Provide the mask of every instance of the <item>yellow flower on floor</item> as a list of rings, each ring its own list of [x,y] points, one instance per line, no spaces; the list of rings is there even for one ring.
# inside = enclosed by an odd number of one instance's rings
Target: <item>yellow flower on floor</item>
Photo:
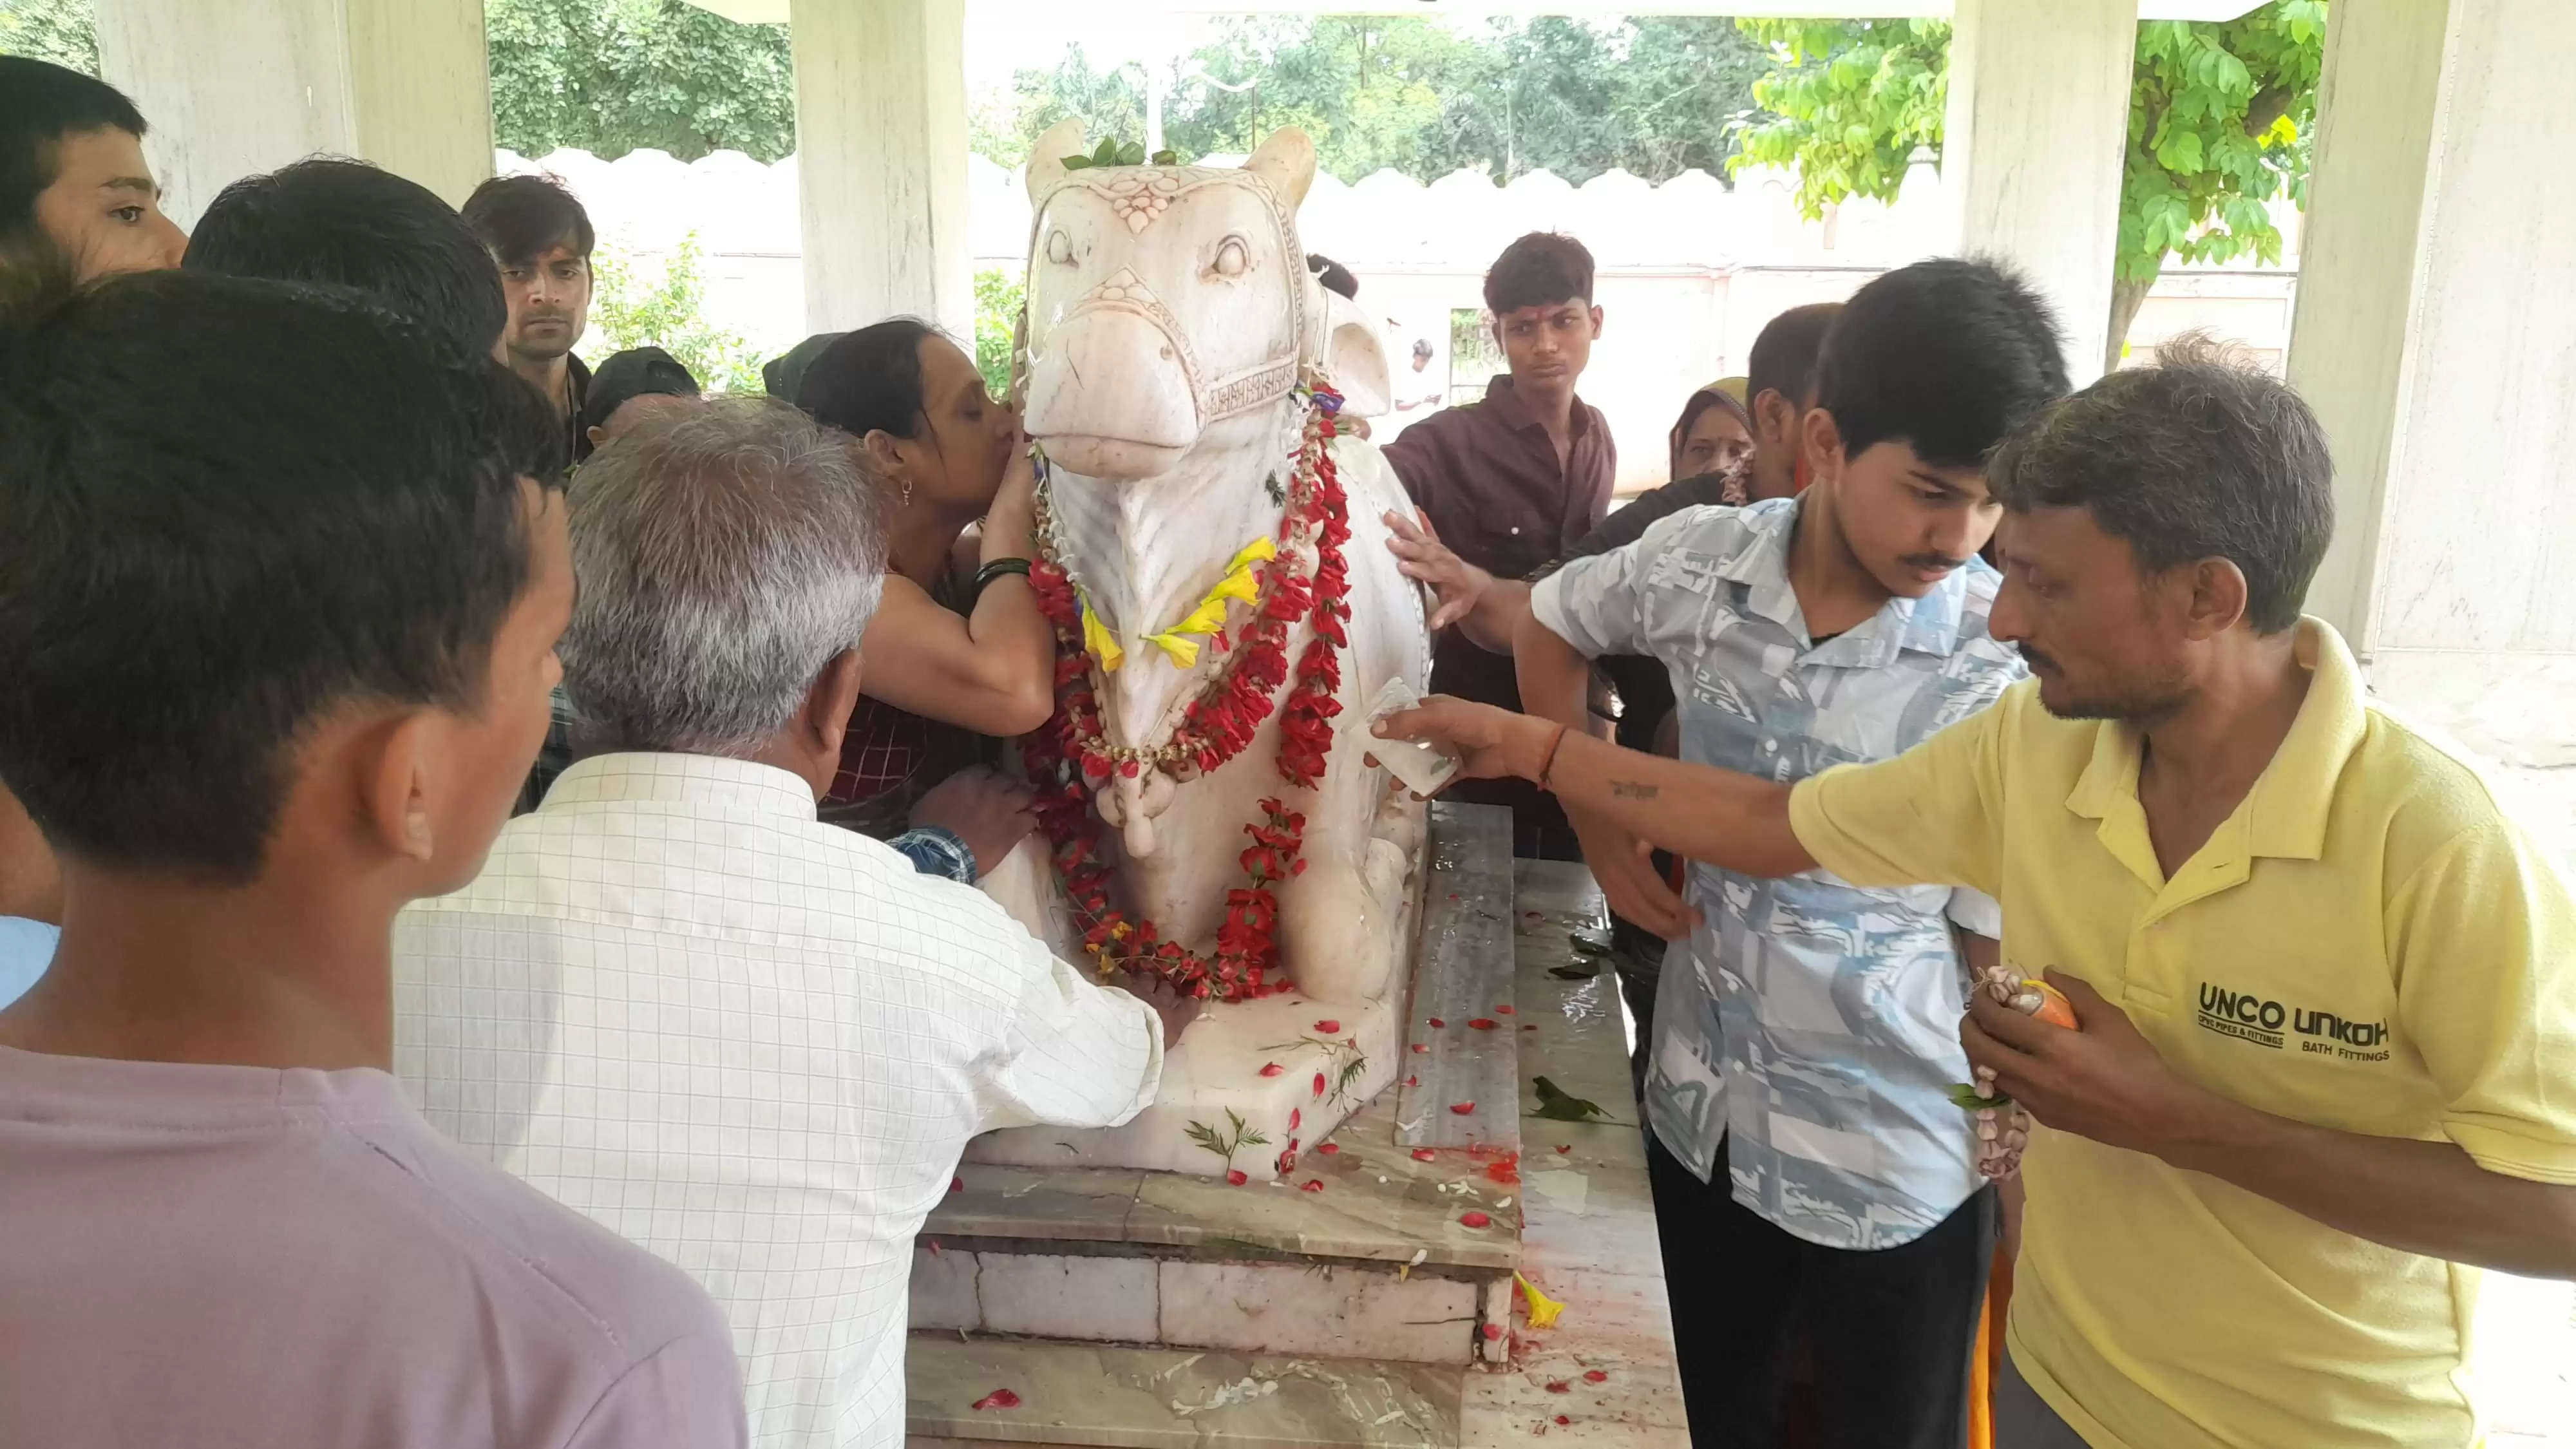
[[[1525,1277],[1515,1272],[1513,1280],[1525,1297],[1527,1324],[1531,1329],[1543,1329],[1553,1326],[1566,1305],[1563,1301],[1551,1299],[1531,1285]]]

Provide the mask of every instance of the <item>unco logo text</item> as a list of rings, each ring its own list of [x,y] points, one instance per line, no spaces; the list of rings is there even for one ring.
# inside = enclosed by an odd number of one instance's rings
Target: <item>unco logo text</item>
[[[2291,1034],[2300,1038],[2301,1052],[2361,1061],[2386,1060],[2388,1028],[2384,1021],[2354,1021],[2328,1011],[2290,1007],[2279,1001],[2205,982],[2199,992],[2198,1024],[2207,1030],[2264,1047],[2282,1049]]]

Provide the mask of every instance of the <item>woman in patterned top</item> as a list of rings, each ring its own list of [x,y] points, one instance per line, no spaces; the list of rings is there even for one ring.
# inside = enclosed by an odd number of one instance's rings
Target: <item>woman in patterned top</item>
[[[966,841],[980,867],[993,866],[1033,825],[1024,790],[988,769],[999,738],[1035,730],[1053,714],[1054,637],[1025,575],[1033,550],[1034,476],[1014,411],[991,398],[970,357],[936,329],[918,319],[896,318],[842,336],[814,357],[798,384],[797,404],[818,421],[848,433],[862,459],[887,488],[892,548],[884,598],[861,643],[864,691],[843,746],[841,768],[823,805],[824,819],[885,838],[903,829],[926,794],[948,782],[980,801],[979,830]]]

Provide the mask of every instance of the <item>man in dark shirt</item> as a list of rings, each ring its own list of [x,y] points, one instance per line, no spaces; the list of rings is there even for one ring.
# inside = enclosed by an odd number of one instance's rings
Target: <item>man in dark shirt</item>
[[[1617,454],[1605,418],[1574,391],[1602,325],[1602,310],[1592,303],[1594,259],[1570,236],[1533,232],[1507,247],[1487,274],[1483,294],[1510,371],[1493,379],[1483,401],[1439,411],[1415,423],[1387,444],[1383,452],[1431,527],[1459,557],[1496,578],[1519,579],[1566,553],[1607,516]],[[1511,656],[1481,647],[1462,630],[1448,630],[1437,643],[1432,689],[1517,711],[1519,700]],[[1514,810],[1516,853],[1568,859],[1580,855],[1560,809],[1543,793],[1516,780],[1460,785],[1450,797],[1508,805]]]
[[[584,333],[593,292],[591,260],[596,234],[583,206],[558,179],[542,174],[490,178],[475,190],[463,207],[463,219],[490,251],[499,268],[510,310],[505,340],[508,365],[540,392],[563,420],[567,446],[576,463],[593,449],[583,422],[591,373],[572,350]]]

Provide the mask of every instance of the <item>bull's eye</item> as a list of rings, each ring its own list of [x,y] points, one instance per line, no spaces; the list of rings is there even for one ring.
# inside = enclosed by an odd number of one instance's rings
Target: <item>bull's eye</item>
[[[1063,230],[1056,230],[1050,233],[1046,243],[1046,254],[1049,261],[1061,265],[1070,265],[1073,260],[1073,247],[1068,235]]]
[[[1211,268],[1218,276],[1231,277],[1241,276],[1248,268],[1249,262],[1248,247],[1241,237],[1228,237],[1218,248]]]

